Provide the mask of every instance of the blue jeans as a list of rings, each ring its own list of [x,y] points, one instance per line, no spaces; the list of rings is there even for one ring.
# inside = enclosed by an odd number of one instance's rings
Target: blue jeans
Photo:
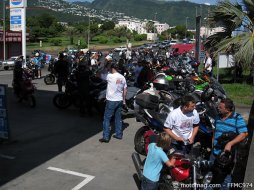
[[[110,134],[110,121],[114,113],[115,115],[115,132],[117,137],[122,138],[123,135],[122,130],[122,121],[121,114],[122,106],[123,102],[121,101],[111,101],[107,100],[104,114],[103,127],[103,139],[108,140],[109,140]]]
[[[231,175],[229,173],[225,178],[223,184],[222,182],[220,190],[229,190],[229,188],[227,184],[230,183],[231,183],[232,179]],[[212,153],[211,153],[209,161],[210,160],[213,164],[216,158],[214,154]],[[204,190],[212,190],[212,188],[210,187],[208,187]]]
[[[154,182],[150,180],[143,176],[143,178],[141,184],[141,190],[158,190],[158,182]]]

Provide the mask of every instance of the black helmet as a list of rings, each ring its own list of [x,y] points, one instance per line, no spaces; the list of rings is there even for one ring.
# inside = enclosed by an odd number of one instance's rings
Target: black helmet
[[[116,70],[120,69],[119,68],[119,67],[118,63],[114,62],[112,62],[110,67],[112,70],[112,68]]]
[[[201,100],[204,102],[205,102],[211,99],[214,91],[212,88],[207,88],[202,92],[201,96]]]
[[[234,158],[233,159],[233,154],[230,152],[224,152],[224,151],[220,153],[217,157],[214,164],[218,167],[221,168],[226,169],[230,169],[232,167]]]

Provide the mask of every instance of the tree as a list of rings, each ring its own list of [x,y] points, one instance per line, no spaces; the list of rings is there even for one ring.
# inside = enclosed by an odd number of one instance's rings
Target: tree
[[[145,30],[149,33],[154,33],[155,32],[155,28],[154,23],[153,21],[148,21],[144,27]]]
[[[214,52],[215,56],[220,52],[232,53],[234,55],[235,61],[242,64],[243,68],[248,69],[252,68],[254,71],[254,11],[253,13],[254,7],[254,0],[243,0],[243,7],[237,3],[232,3],[228,1],[221,1],[218,5],[214,10],[208,20],[213,24],[221,26],[224,28],[224,31],[214,35],[210,36],[205,43],[205,47]],[[239,30],[240,28],[240,33],[232,37],[232,32]]]
[[[107,21],[103,23],[101,27],[101,29],[105,31],[106,30],[110,30],[115,28],[115,23],[111,21]]]

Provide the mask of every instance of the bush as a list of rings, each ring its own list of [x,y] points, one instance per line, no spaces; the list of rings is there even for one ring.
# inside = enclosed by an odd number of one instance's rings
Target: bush
[[[128,39],[124,36],[123,36],[121,37],[120,38],[121,42],[126,42],[127,40]]]
[[[62,42],[62,40],[60,39],[52,39],[51,38],[50,43],[55,46],[60,46]]]
[[[121,43],[122,42],[120,38],[118,37],[112,37],[112,41],[115,43]]]
[[[101,36],[99,39],[99,43],[105,44],[109,41],[108,40],[105,36]]]
[[[134,40],[137,41],[141,41],[146,39],[147,37],[147,35],[145,34],[135,34],[134,36]]]

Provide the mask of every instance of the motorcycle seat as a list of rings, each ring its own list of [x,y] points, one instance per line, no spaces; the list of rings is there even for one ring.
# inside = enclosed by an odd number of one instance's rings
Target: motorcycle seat
[[[164,123],[167,117],[167,115],[165,114],[160,114],[153,110],[147,110],[147,111],[151,117],[160,122],[161,125],[164,126]]]

